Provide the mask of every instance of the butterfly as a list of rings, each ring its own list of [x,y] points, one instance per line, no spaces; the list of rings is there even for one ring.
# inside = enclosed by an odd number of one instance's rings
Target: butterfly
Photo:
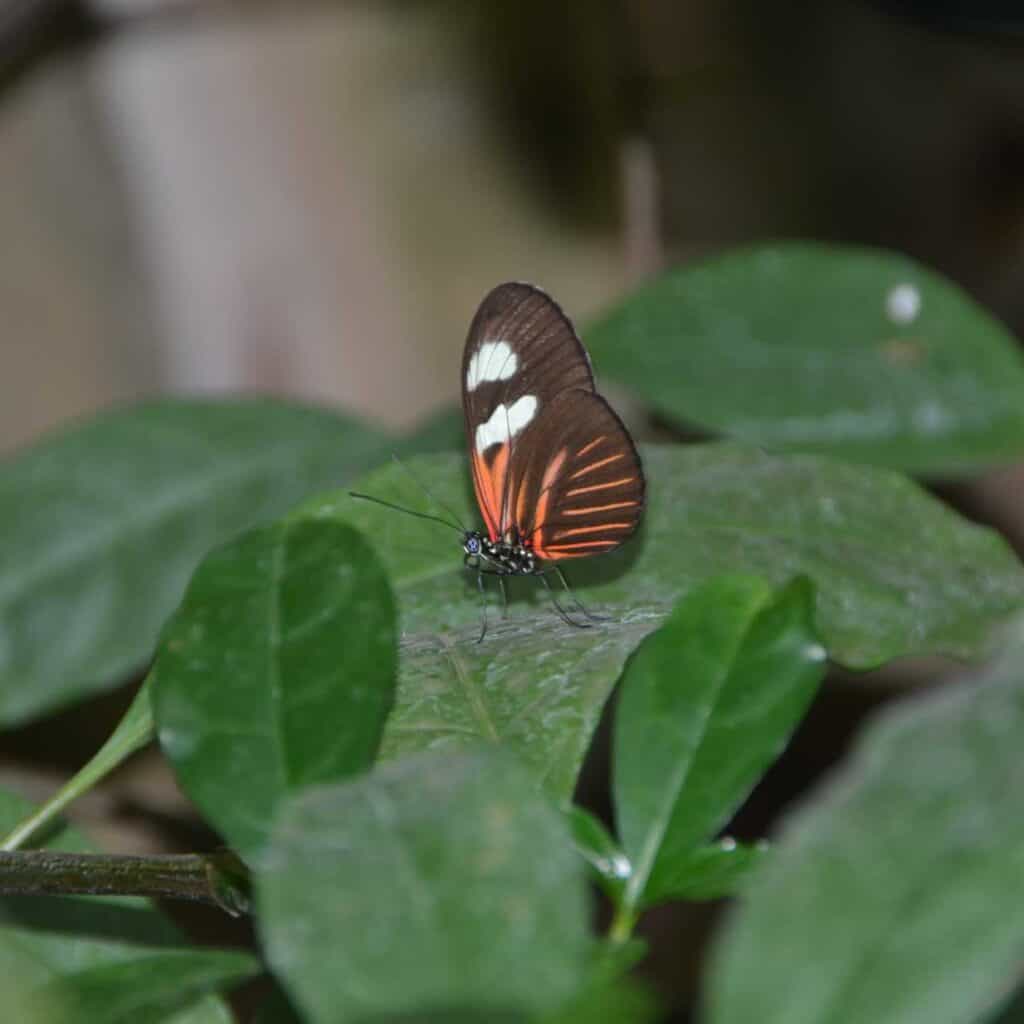
[[[533,576],[541,579],[562,618],[574,625],[582,625],[565,613],[546,577],[555,573],[567,593],[572,594],[559,562],[610,552],[617,548],[639,528],[645,506],[645,481],[640,458],[629,432],[604,398],[596,392],[589,356],[568,317],[544,291],[528,283],[511,282],[498,285],[484,298],[471,322],[463,355],[461,377],[464,418],[471,474],[484,529],[466,530],[460,526],[465,566],[475,570],[485,609],[484,575],[496,576],[504,597],[507,576]],[[594,619],[577,599],[573,601],[582,614]],[[486,631],[486,611],[480,640]]]

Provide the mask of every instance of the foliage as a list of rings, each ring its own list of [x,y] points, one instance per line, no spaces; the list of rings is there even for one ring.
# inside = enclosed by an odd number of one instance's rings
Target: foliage
[[[867,249],[790,243],[737,250],[658,278],[614,308],[586,334],[596,365],[609,377],[624,382],[674,423],[699,427],[777,449],[815,451],[913,472],[940,475],[960,474],[1024,455],[1024,367],[1017,344],[1004,327],[956,286],[903,255]]]
[[[0,970],[5,980],[2,996],[8,1019],[43,1024],[88,1020],[103,1024],[127,1024],[138,1021],[165,1021],[169,1024],[225,1024],[230,1018],[224,1002],[205,993],[254,973],[259,967],[254,959],[237,951],[188,950],[183,935],[163,916],[140,899],[102,897],[72,898],[7,896],[0,899]],[[7,830],[29,809],[25,800],[0,789],[0,829]],[[89,844],[77,831],[66,828],[46,842],[47,848],[74,851],[89,850]],[[21,1016],[9,1013],[17,1004]]]
[[[826,1020],[842,1024],[870,1020],[879,1024],[981,1019],[1014,981],[1024,946],[1024,907],[1011,897],[1024,870],[1024,763],[1019,755],[1024,725],[1024,631],[1018,630],[1002,660],[979,678],[968,678],[943,692],[882,715],[862,737],[846,766],[783,824],[776,853],[724,935],[711,972],[708,1019],[713,1024],[751,1020],[800,1024]]]
[[[148,679],[118,733],[58,798],[39,810],[0,793],[0,822],[11,850],[36,839],[81,848],[80,837],[45,831],[58,810],[154,735],[197,811],[249,865],[261,955],[189,947],[151,907],[132,899],[9,896],[0,905],[1,1004],[11,1020],[227,1021],[217,991],[263,968],[277,984],[258,1020],[553,1023],[655,1021],[655,1001],[630,972],[648,953],[633,931],[644,912],[669,902],[735,898],[702,989],[707,1024],[750,1020],[981,1024],[1007,1004],[1024,945],[1024,920],[1012,895],[1023,864],[1024,643],[1005,631],[1024,608],[1024,570],[1001,537],[963,519],[899,471],[962,472],[1019,454],[1024,377],[1003,330],[952,286],[902,258],[859,250],[784,246],[737,253],[675,273],[629,296],[589,334],[598,372],[622,379],[657,413],[745,439],[688,446],[643,445],[650,500],[641,534],[615,555],[566,565],[577,597],[601,617],[585,630],[560,621],[533,580],[514,580],[507,616],[481,603],[454,530],[351,498],[347,483],[384,500],[474,523],[463,454],[447,450],[458,425],[445,415],[398,442],[328,411],[269,401],[166,402],[121,410],[70,428],[0,466],[0,720],[21,723],[110,687],[154,660]],[[939,694],[914,695],[867,727],[843,768],[786,820],[772,843],[730,837],[731,818],[788,743],[832,663],[863,671],[912,655],[979,660],[1000,650],[998,665]],[[601,716],[612,724],[611,821],[571,801]],[[595,933],[591,892],[598,887],[610,910],[608,927]],[[892,304],[898,285],[916,288],[917,309]]]

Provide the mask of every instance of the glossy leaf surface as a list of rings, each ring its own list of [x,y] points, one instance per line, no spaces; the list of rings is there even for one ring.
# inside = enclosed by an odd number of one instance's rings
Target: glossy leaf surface
[[[754,870],[758,868],[768,855],[769,847],[767,843],[743,844],[727,838],[695,848],[691,853],[663,866],[650,881],[644,894],[644,905],[649,906],[672,901],[697,901],[714,900],[733,895],[745,885]]]
[[[431,754],[405,759],[354,782],[312,788],[285,803],[257,881],[264,945],[271,965],[311,1024],[418,1013],[516,1014],[552,1012],[576,993],[586,977],[591,942],[582,863],[571,846],[563,818],[536,791],[533,779],[510,758],[480,752],[471,755]]]
[[[815,583],[817,624],[828,653],[848,666],[865,669],[902,655],[940,653],[971,657],[985,650],[991,629],[1024,603],[1024,573],[1008,546],[993,532],[973,526],[896,473],[809,456],[771,456],[731,444],[647,448],[643,452],[649,484],[649,505],[640,535],[614,554],[565,564],[571,582],[584,603],[611,620],[589,629],[572,628],[561,622],[535,579],[512,580],[508,618],[502,619],[496,593],[491,592],[487,634],[479,644],[481,609],[474,576],[462,568],[461,536],[453,530],[336,493],[318,498],[299,509],[294,516],[340,518],[357,524],[377,548],[396,588],[402,633],[398,702],[386,729],[383,751],[390,758],[429,748],[453,750],[480,742],[503,742],[531,764],[550,792],[567,799],[598,717],[630,651],[663,620],[679,598],[710,577],[726,572],[753,573],[778,585],[802,572]],[[409,460],[408,467],[466,523],[475,523],[463,457],[452,455]],[[358,483],[360,490],[411,508],[438,512],[403,468],[388,465]]]
[[[946,475],[971,471],[1024,456],[1024,366],[1018,344],[1005,328],[955,284],[904,256],[879,250],[792,242],[744,248],[675,270],[632,293],[585,334],[600,377],[622,382],[669,419],[776,449],[816,451],[918,473]]]
[[[1008,997],[1019,974],[1024,938],[1024,906],[1016,897],[1024,867],[1024,648],[1018,637],[1014,651],[984,677],[917,698],[878,716],[837,775],[784,823],[770,860],[749,885],[740,909],[725,932],[710,972],[707,1019],[713,1024],[737,1024],[755,1019],[765,1024],[861,1024],[966,1024],[985,1019]]]
[[[182,1019],[177,1009],[194,1002],[208,992],[228,987],[259,972],[259,962],[249,953],[211,950],[184,950],[144,953],[120,963],[98,965],[54,979],[42,986],[38,993],[48,1013],[57,1006],[62,1020],[92,1024],[153,1024]]]
[[[144,900],[103,897],[0,897],[0,974],[5,980],[2,1006],[9,1011],[16,999],[27,1013],[41,1018],[38,1024],[77,1024],[84,1020],[158,1020],[173,1024],[228,1024],[231,1016],[219,998],[202,994],[222,981],[232,981],[259,968],[248,954],[180,950],[186,940],[168,920]],[[130,992],[117,997],[133,999],[132,1017],[92,1017],[77,1013],[86,994],[105,987],[112,997],[120,987],[146,971],[155,955],[165,960],[159,989],[130,987]],[[7,792],[0,791],[0,829],[7,830],[28,813],[31,804]],[[86,851],[90,846],[73,830],[67,829],[45,844],[51,849]],[[175,956],[187,957],[175,966]]]
[[[185,599],[162,635],[151,698],[159,739],[185,791],[236,849],[248,856],[256,855],[267,840],[276,806],[287,794],[312,783],[339,779],[368,769],[376,755],[387,714],[393,705],[397,662],[394,605],[388,580],[372,547],[351,527],[332,520],[283,521],[251,531],[208,555],[191,581]]]
[[[722,827],[766,769],[781,752],[816,691],[825,669],[825,651],[817,638],[812,622],[813,594],[806,579],[799,579],[775,593],[769,585],[753,577],[728,576],[710,580],[683,599],[662,627],[643,642],[630,659],[624,673],[614,723],[612,780],[618,830],[633,867],[623,895],[626,906],[638,907],[677,886],[694,851]]]
[[[181,598],[190,573],[209,549],[241,530],[283,512],[310,493],[338,485],[386,458],[391,445],[379,434],[326,410],[267,400],[177,400],[124,408],[69,427],[0,464],[0,725],[10,726],[121,682],[152,656],[160,627]]]

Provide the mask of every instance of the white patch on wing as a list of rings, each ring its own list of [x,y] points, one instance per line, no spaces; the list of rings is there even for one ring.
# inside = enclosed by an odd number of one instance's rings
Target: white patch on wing
[[[518,369],[518,359],[511,347],[506,341],[484,341],[471,358],[467,369],[466,384],[467,391],[473,391],[480,383],[510,379]]]
[[[508,408],[503,404],[498,405],[487,422],[478,425],[475,434],[476,451],[482,453],[495,444],[505,443],[522,431],[534,418],[538,405],[536,397],[532,395],[523,395]]]

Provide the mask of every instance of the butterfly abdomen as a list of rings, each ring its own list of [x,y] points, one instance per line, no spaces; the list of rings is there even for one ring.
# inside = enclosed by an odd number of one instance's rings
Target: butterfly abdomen
[[[518,543],[512,543],[504,541],[494,542],[484,539],[482,546],[482,552],[485,560],[491,564],[496,572],[507,575],[529,575],[537,571],[536,556],[526,545]]]

